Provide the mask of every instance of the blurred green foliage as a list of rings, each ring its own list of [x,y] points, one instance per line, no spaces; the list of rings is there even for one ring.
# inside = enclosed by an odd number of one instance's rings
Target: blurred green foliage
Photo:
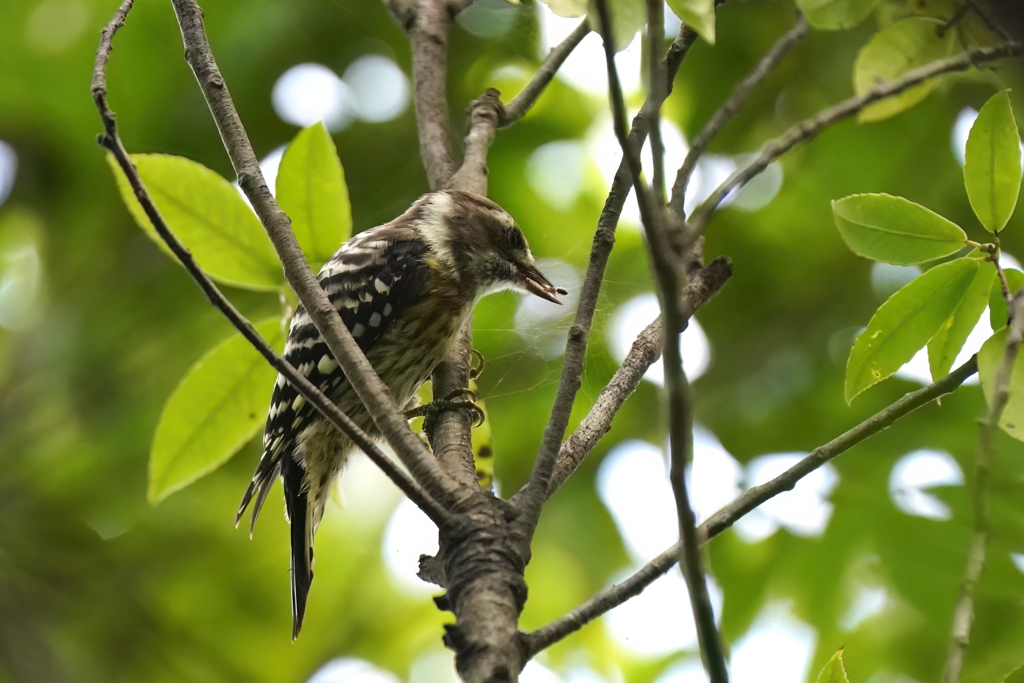
[[[406,679],[425,655],[440,652],[440,625],[449,620],[421,593],[407,593],[385,567],[380,542],[398,494],[331,507],[318,534],[317,578],[303,635],[295,645],[288,639],[287,536],[282,515],[267,514],[254,541],[232,527],[233,512],[259,454],[255,441],[217,471],[152,507],[147,501],[147,458],[162,406],[190,365],[233,332],[183,272],[134,225],[94,138],[101,128],[87,88],[99,29],[117,8],[114,0],[43,0],[0,3],[0,139],[13,146],[19,162],[13,193],[0,207],[0,247],[7,258],[16,244],[34,246],[41,277],[18,298],[23,309],[0,329],[0,681],[303,681],[334,656],[362,657]],[[873,292],[870,262],[851,254],[832,223],[830,201],[853,193],[900,194],[976,234],[977,224],[949,138],[962,108],[980,109],[1002,82],[1017,86],[1008,97],[1023,112],[1019,73],[1004,65],[992,73],[944,78],[925,101],[880,123],[842,122],[782,159],[782,190],[756,213],[725,208],[709,229],[706,254],[732,256],[737,274],[698,318],[715,352],[709,371],[694,383],[698,419],[741,464],[766,453],[808,451],[856,424],[917,385],[895,378],[866,391],[850,408],[843,400],[844,368],[855,330],[863,326],[889,293]],[[951,486],[934,492],[953,512],[946,522],[909,516],[894,506],[887,482],[901,455],[924,447],[947,451],[969,477],[984,400],[978,386],[967,386],[838,458],[833,516],[821,537],[801,537],[783,529],[755,544],[730,531],[708,545],[709,568],[725,594],[721,625],[727,643],[738,641],[769,602],[782,601],[818,634],[810,678],[845,644],[844,663],[852,681],[937,680],[941,671],[971,525],[969,489]],[[299,132],[274,114],[270,94],[277,77],[296,63],[319,62],[339,72],[363,53],[388,55],[409,73],[409,47],[377,0],[210,0],[204,4],[209,37],[254,146],[262,157]],[[522,628],[535,628],[571,608],[629,568],[628,556],[593,483],[602,455],[626,437],[663,444],[662,395],[646,382],[619,414],[608,437],[545,510],[526,577],[531,588]],[[139,1],[116,41],[109,72],[110,100],[130,152],[187,156],[231,180],[231,170],[201,95],[181,57],[180,37],[169,3]],[[491,196],[519,220],[537,256],[555,256],[583,269],[606,187],[592,167],[579,197],[566,208],[552,207],[527,181],[531,152],[547,142],[582,139],[606,114],[606,100],[556,80],[524,121],[498,134],[490,158]],[[502,293],[477,307],[475,345],[488,359],[478,387],[488,406],[497,480],[507,494],[526,481],[554,392],[561,363],[542,354],[535,336],[515,332],[516,297]],[[850,32],[811,34],[758,89],[711,149],[719,155],[747,154],[794,122],[852,94],[855,56],[877,30],[920,9],[916,3],[888,0]],[[999,681],[1024,661],[1024,578],[1009,556],[1024,550],[1024,444],[999,435],[991,491],[993,534],[964,681]],[[664,113],[690,138],[794,18],[791,2],[734,2],[718,9],[715,46],[695,44]],[[388,221],[426,190],[411,110],[385,123],[355,123],[333,136],[350,190],[353,232]],[[494,32],[478,36],[459,23],[452,32],[449,89],[455,130],[466,103],[492,85],[510,97],[539,62],[537,7],[481,0]],[[602,336],[618,305],[652,288],[643,241],[634,227],[623,225],[612,255],[574,419],[580,419],[616,367]],[[693,651],[646,659],[628,653],[597,622],[548,651],[544,661],[556,671],[581,662],[610,678],[649,682]],[[850,632],[841,626],[859,585],[885,586],[891,600]],[[232,300],[253,321],[280,315],[280,302],[269,293],[227,288]],[[1018,211],[1007,223],[1003,249],[1024,258],[1024,221]],[[277,488],[267,509],[282,508]]]

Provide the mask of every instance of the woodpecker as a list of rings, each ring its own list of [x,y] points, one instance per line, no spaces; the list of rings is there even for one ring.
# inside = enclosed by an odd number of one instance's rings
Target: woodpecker
[[[512,217],[491,200],[465,191],[441,191],[422,196],[404,214],[387,224],[364,231],[346,242],[318,274],[318,281],[352,335],[401,408],[414,406],[418,389],[451,348],[479,298],[504,289],[522,290],[559,305],[564,290],[555,288],[537,268],[522,232]],[[291,591],[294,640],[300,631],[313,574],[313,539],[335,480],[353,448],[353,443],[315,410],[281,374],[274,387],[263,440],[263,453],[236,515],[236,527],[248,505],[253,502],[250,536],[269,491],[278,475],[283,480],[286,516],[291,528]],[[292,319],[283,357],[373,438],[381,436],[305,309],[300,304]]]

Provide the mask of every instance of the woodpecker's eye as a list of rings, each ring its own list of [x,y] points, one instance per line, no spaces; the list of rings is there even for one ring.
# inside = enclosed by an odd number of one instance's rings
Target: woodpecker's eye
[[[508,235],[507,237],[510,248],[514,251],[520,251],[526,248],[525,240],[520,230],[516,228],[508,230]]]

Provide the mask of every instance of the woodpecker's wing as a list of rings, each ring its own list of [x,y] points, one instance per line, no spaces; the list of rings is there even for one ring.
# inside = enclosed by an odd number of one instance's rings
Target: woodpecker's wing
[[[349,241],[320,272],[318,280],[363,352],[368,352],[394,319],[419,296],[428,267],[423,260],[427,247],[414,230],[398,220],[393,223],[366,231]],[[239,508],[236,524],[255,494],[251,533],[261,508],[276,476],[282,474],[283,463],[294,463],[292,456],[298,435],[318,414],[283,376],[279,376],[273,394],[264,436],[264,453]],[[330,398],[335,399],[344,389],[347,380],[305,310],[300,306],[293,317],[284,352],[285,359]],[[286,490],[301,485],[301,477],[285,476]],[[300,490],[286,491],[286,495],[298,495]],[[293,510],[288,512],[294,521]]]

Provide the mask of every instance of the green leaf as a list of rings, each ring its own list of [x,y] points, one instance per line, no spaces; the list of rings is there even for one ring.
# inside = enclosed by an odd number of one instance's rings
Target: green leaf
[[[863,21],[875,6],[879,4],[880,0],[797,0],[796,4],[813,28],[821,30],[837,30],[851,28]]]
[[[1024,354],[1018,353],[1011,371],[1009,386],[1009,399],[1000,418],[999,426],[1008,434],[1017,440],[1024,441]],[[987,404],[991,405],[995,391],[995,376],[1005,352],[1007,329],[1005,328],[995,334],[985,342],[978,354],[979,377]]]
[[[646,0],[608,0],[608,4],[611,15],[614,44],[614,50],[620,51],[628,47],[638,32],[647,21]],[[591,1],[590,8],[591,26],[599,30],[598,14]]]
[[[992,329],[996,331],[1006,326],[1008,322],[1008,316],[1007,303],[1003,296],[1001,281],[997,278],[992,285],[989,302],[990,320]],[[1014,269],[1003,269],[1006,277],[1011,295],[1017,292],[1024,284],[1024,272]]]
[[[938,29],[944,25],[940,21],[923,17],[912,17],[894,23],[875,34],[859,52],[854,67],[854,87],[857,94],[862,95],[870,91],[880,81],[890,81],[915,68],[950,55],[955,47],[956,31],[946,30],[940,37]],[[859,115],[859,120],[863,122],[879,121],[899,113],[917,104],[936,88],[939,81],[933,78],[863,109]]]
[[[210,351],[192,366],[164,404],[150,452],[148,499],[154,504],[220,466],[255,435],[264,422],[276,372],[245,338],[237,333]],[[284,335],[280,320],[275,318],[261,323],[255,329],[278,351],[283,347]]]
[[[849,356],[846,376],[845,397],[848,403],[864,390],[894,373],[934,336],[960,303],[974,279],[980,264],[977,259],[964,257],[931,269],[892,295],[875,313],[864,332],[859,335]]]
[[[900,197],[883,194],[860,194],[833,201],[832,206],[836,225],[843,239],[854,253],[872,259],[899,265],[918,264],[953,254],[965,246],[967,237],[964,231],[953,223],[924,207]]]
[[[928,344],[928,355],[932,379],[936,381],[947,375],[968,337],[978,322],[988,303],[990,293],[996,274],[995,265],[989,261],[983,261],[972,283],[957,308]]]
[[[991,232],[997,232],[1004,228],[1016,205],[1022,178],[1020,140],[1007,92],[1003,91],[993,96],[983,107],[971,129],[966,146],[964,172],[965,186],[973,209],[984,227]]]
[[[284,287],[283,271],[272,245],[257,217],[230,183],[214,171],[183,157],[139,154],[131,157],[154,203],[173,234],[190,249],[198,265],[216,280],[231,285],[254,290],[274,290]],[[112,158],[108,157],[124,201],[138,224],[163,250],[168,251],[143,210],[123,173]]]
[[[1010,672],[1005,678],[1003,683],[1024,683],[1024,664],[1023,664]]]
[[[588,8],[588,0],[542,0],[551,10],[556,15],[565,18],[583,17],[587,12]]]
[[[329,260],[345,241],[350,237],[352,224],[350,203],[342,166],[333,141],[323,124],[318,122],[300,132],[289,145],[283,155],[276,182],[276,197],[281,207],[290,217],[295,235],[310,263],[321,264]]]
[[[710,44],[715,44],[716,18],[714,0],[667,0],[669,6],[673,13],[681,20],[696,31],[706,41]],[[874,3],[879,0],[869,0]]]
[[[850,683],[845,670],[842,660],[842,649],[839,649],[830,659],[818,677],[817,683]]]

